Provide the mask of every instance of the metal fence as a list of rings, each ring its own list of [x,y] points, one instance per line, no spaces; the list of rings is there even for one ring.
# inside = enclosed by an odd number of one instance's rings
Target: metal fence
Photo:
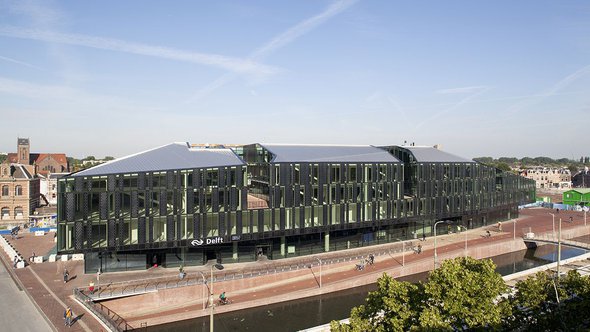
[[[415,253],[418,240],[416,241],[398,242],[386,248],[382,248],[368,247],[361,252],[350,255],[341,255],[343,252],[333,253],[328,257],[323,257],[320,255],[304,258],[297,258],[297,262],[289,263],[283,263],[276,261],[264,267],[257,267],[246,270],[221,272],[216,270],[213,280],[209,280],[209,271],[191,272],[180,279],[180,275],[174,276],[167,276],[154,278],[138,279],[127,281],[101,284],[93,294],[89,294],[88,287],[83,287],[79,289],[84,291],[86,296],[92,300],[101,300],[147,293],[165,289],[170,289],[195,285],[201,285],[213,282],[229,281],[300,270],[319,266],[321,261],[322,266],[348,262],[355,262],[367,259],[371,253],[375,257],[402,253],[402,251]]]
[[[112,331],[132,331],[133,329],[125,320],[113,311],[108,308],[100,303],[95,302],[82,291],[76,287],[73,291],[74,297],[82,304],[91,312],[95,315]]]

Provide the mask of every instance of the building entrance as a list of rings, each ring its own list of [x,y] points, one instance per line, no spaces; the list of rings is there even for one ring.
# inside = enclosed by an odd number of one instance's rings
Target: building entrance
[[[148,268],[151,267],[161,266],[165,266],[165,263],[166,257],[165,253],[156,252],[151,254],[146,255],[147,260],[146,264]]]
[[[267,257],[268,259],[272,259],[272,244],[260,244],[256,246],[256,254],[257,260],[263,257]]]

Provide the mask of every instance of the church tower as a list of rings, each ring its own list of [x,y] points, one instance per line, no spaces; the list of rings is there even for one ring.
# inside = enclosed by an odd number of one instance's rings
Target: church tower
[[[28,165],[29,165],[30,159],[30,146],[29,139],[27,138],[18,138],[17,158],[17,162],[21,164]]]

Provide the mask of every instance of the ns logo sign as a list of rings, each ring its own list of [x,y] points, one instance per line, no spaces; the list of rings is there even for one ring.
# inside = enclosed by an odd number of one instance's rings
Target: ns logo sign
[[[205,245],[218,244],[223,243],[223,238],[221,237],[216,237],[212,238],[200,239],[195,239],[190,242],[191,245],[194,246],[200,246]]]

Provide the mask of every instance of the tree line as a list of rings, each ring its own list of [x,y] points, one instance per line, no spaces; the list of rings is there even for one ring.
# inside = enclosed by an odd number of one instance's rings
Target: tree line
[[[441,267],[429,273],[428,281],[415,284],[398,281],[384,273],[378,280],[378,290],[369,293],[365,304],[352,309],[349,324],[342,324],[336,321],[331,321],[331,330],[342,332],[373,331],[568,331],[587,331],[590,327],[590,276],[582,276],[576,271],[571,271],[560,279],[548,272],[540,272],[526,280],[518,281],[514,289],[510,289],[495,270],[495,264],[489,259],[479,260],[469,257],[461,257],[444,261]]]
[[[501,157],[496,159],[492,157],[479,157],[472,159],[478,162],[498,168],[504,171],[509,171],[512,169],[523,168],[535,166],[542,166],[558,168],[568,168],[572,174],[574,174],[585,166],[590,163],[590,157],[582,157],[578,160],[574,160],[567,158],[562,158],[556,159],[541,156],[533,158],[529,157],[518,158],[512,157]]]
[[[114,160],[115,158],[111,156],[106,156],[102,159],[101,160],[100,158],[101,162],[95,163],[83,163],[86,161],[95,161],[100,160],[93,156],[91,155],[84,158],[80,159],[79,159],[72,157],[67,157],[67,160],[69,165],[72,172],[81,170],[89,168],[96,165],[107,161]]]

